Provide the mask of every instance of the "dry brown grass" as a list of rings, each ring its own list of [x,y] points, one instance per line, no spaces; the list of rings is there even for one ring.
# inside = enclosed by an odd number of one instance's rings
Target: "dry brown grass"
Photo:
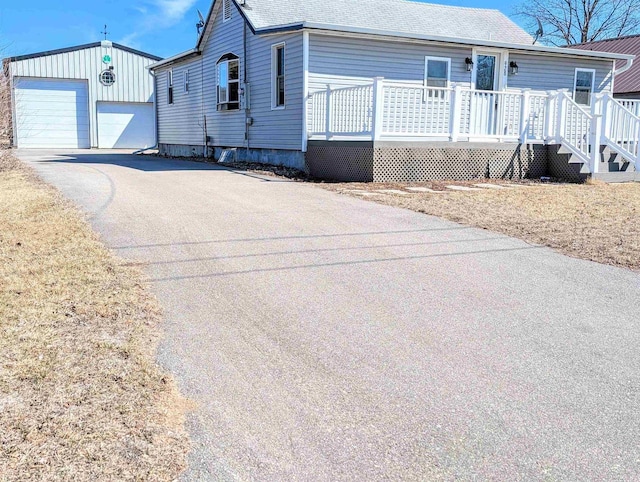
[[[187,403],[179,395],[172,380],[155,365],[155,348],[158,337],[159,308],[141,282],[140,274],[113,257],[99,241],[73,206],[8,156],[7,151],[0,151],[0,335],[0,481],[174,480],[184,467],[189,443],[182,425]]]
[[[464,224],[476,226],[520,238],[533,243],[549,246],[571,256],[624,267],[640,271],[640,183],[614,184],[592,182],[585,184],[532,184],[507,190],[487,190],[468,192],[451,192],[444,194],[420,194],[400,195],[386,194],[366,199],[441,217]],[[325,188],[357,196],[347,190],[360,189],[371,191],[383,188],[401,189],[408,184],[339,183],[335,184],[322,184]],[[468,184],[470,183],[433,183],[411,184],[441,189],[444,184]]]

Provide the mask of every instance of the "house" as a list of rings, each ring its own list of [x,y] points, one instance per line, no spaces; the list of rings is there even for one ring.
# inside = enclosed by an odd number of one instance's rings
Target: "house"
[[[157,85],[159,151],[168,155],[234,156],[238,159],[294,166],[320,177],[342,180],[383,181],[416,181],[435,178],[514,177],[547,175],[574,177],[624,170],[633,178],[638,161],[637,134],[630,133],[634,118],[606,139],[603,111],[622,119],[627,111],[611,98],[616,60],[631,62],[633,55],[533,45],[533,38],[498,11],[446,6],[403,0],[349,0],[290,2],[282,0],[214,0],[194,49],[151,65]]]
[[[12,95],[13,145],[22,148],[138,148],[155,146],[156,142],[153,78],[147,67],[161,58],[108,41],[102,41],[68,48],[12,57],[3,61],[5,70],[10,76]]]

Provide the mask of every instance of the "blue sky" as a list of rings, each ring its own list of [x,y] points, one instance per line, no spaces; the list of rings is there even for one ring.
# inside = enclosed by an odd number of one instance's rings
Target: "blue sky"
[[[60,0],[38,0],[18,1],[0,0],[0,57],[26,54],[98,41],[104,37],[100,33],[106,22],[110,40],[163,57],[170,56],[193,47],[196,39],[195,24],[197,20],[196,8],[206,14],[211,4],[210,0]],[[518,0],[430,0],[429,2],[470,7],[495,8],[510,16]]]

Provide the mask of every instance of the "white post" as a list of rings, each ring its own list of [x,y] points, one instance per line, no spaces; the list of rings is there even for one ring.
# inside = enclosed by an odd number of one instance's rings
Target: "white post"
[[[560,143],[565,133],[566,117],[567,94],[567,90],[564,89],[559,91],[557,101],[557,119],[556,134],[557,142]]]
[[[522,93],[521,99],[520,112],[520,127],[519,131],[520,135],[520,144],[526,144],[529,124],[530,108],[530,89],[524,89]]]
[[[331,134],[331,86],[327,83],[326,94],[326,101],[325,124],[325,130],[326,140],[330,140]]]
[[[457,142],[460,128],[461,119],[462,97],[462,85],[455,85],[450,104],[450,138],[451,142]]]
[[[600,143],[602,128],[602,115],[600,114],[592,113],[593,118],[591,122],[590,145],[590,170],[592,174],[599,172],[600,158]],[[595,112],[594,105],[592,105],[592,112]]]
[[[636,122],[636,126],[634,134],[635,134],[634,141],[636,145],[637,153],[636,151],[635,168],[636,172],[640,172],[640,146],[637,145],[640,141],[640,122]]]
[[[372,140],[378,140],[381,138],[383,126],[384,104],[384,90],[383,92],[384,83],[383,85],[384,77],[375,77],[373,87],[373,107]]]
[[[552,132],[552,120],[554,114],[553,107],[558,105],[555,103],[557,102],[558,94],[556,91],[547,91],[546,107],[544,123],[544,133],[545,141],[548,142],[552,138],[558,137]]]
[[[602,135],[601,144],[604,144],[606,140],[611,134],[611,117],[609,114],[610,106],[609,102],[610,102],[609,94],[602,95],[600,100],[601,104],[601,111],[597,113],[602,114]],[[595,104],[597,100],[596,94],[594,94],[593,99],[593,103]]]

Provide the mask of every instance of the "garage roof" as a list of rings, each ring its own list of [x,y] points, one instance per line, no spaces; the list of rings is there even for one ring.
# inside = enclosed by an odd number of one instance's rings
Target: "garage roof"
[[[35,53],[11,57],[3,60],[13,62],[35,58],[59,54],[102,46],[106,41],[95,42],[72,47],[63,48]],[[135,54],[157,61],[162,60],[162,58],[157,56],[133,49],[117,43],[108,42],[112,47]]]

